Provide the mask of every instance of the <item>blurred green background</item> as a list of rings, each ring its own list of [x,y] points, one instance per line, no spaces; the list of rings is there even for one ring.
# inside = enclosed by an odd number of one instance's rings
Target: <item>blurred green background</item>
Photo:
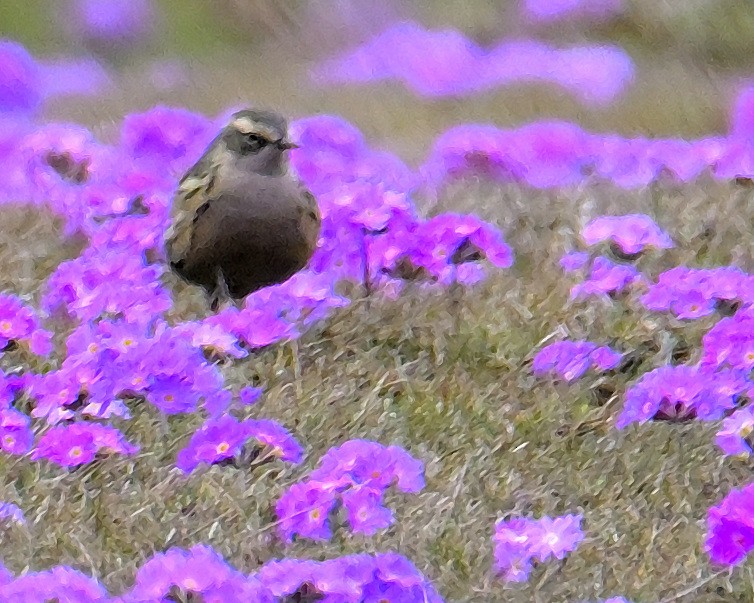
[[[470,2],[431,0],[360,1],[351,3],[363,9],[363,22],[346,25],[333,0],[157,0],[156,34],[146,43],[111,58],[111,66],[118,74],[120,87],[99,99],[72,98],[51,102],[47,117],[72,120],[105,129],[128,111],[143,110],[162,102],[216,115],[232,106],[253,104],[274,107],[294,117],[316,113],[336,113],[352,121],[381,144],[390,145],[412,162],[421,158],[434,137],[451,125],[468,122],[490,122],[505,127],[545,118],[572,120],[595,131],[616,131],[626,135],[696,137],[727,132],[731,100],[754,73],[754,3],[749,0],[689,0],[665,2],[654,0],[627,0],[624,14],[607,22],[571,21],[546,25],[530,24],[521,18],[519,2],[511,0],[475,0]],[[402,18],[417,20],[431,28],[456,28],[484,46],[512,37],[532,37],[563,46],[586,43],[609,42],[623,46],[637,64],[637,81],[616,103],[604,108],[585,107],[560,89],[541,85],[507,87],[462,100],[418,98],[396,83],[321,88],[312,83],[307,72],[319,61],[367,39],[376,31],[374,16],[389,9]],[[78,53],[81,49],[61,30],[59,16],[67,3],[47,0],[4,0],[0,5],[0,35],[20,41],[38,56]],[[166,90],[152,87],[145,76],[146,66],[156,59],[180,59],[188,75],[184,83]]]

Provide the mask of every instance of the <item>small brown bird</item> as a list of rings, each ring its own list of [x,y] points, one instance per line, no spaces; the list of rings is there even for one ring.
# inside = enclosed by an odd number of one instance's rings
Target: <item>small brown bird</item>
[[[274,113],[254,110],[236,112],[194,166],[181,179],[172,207],[172,224],[165,236],[166,250],[171,269],[186,281],[203,287],[209,296],[211,310],[216,312],[221,302],[232,301],[237,305],[249,294],[264,287],[284,282],[306,266],[316,247],[320,230],[320,213],[313,195],[287,173],[287,150],[297,147],[288,138],[286,119]]]

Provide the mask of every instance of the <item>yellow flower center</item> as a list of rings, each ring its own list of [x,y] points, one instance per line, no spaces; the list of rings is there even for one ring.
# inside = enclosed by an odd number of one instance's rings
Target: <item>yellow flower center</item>
[[[81,448],[79,446],[75,446],[70,449],[70,453],[69,453],[71,457],[77,458],[81,456],[83,452]]]
[[[230,448],[229,443],[225,442],[221,442],[221,443],[217,445],[216,449],[218,453],[225,453]]]

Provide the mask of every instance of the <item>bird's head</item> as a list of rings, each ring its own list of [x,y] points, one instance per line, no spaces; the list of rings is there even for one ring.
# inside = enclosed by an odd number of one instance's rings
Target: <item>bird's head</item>
[[[221,139],[226,149],[230,152],[240,169],[267,175],[278,175],[284,172],[287,164],[286,151],[297,146],[289,140],[286,120],[281,116],[272,112],[247,109],[234,113],[221,135]]]

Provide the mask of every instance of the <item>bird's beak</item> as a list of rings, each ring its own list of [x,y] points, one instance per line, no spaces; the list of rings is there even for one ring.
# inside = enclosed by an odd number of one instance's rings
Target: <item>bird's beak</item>
[[[278,147],[282,150],[286,150],[300,148],[299,145],[298,145],[291,141],[286,139],[282,140],[278,142]]]

